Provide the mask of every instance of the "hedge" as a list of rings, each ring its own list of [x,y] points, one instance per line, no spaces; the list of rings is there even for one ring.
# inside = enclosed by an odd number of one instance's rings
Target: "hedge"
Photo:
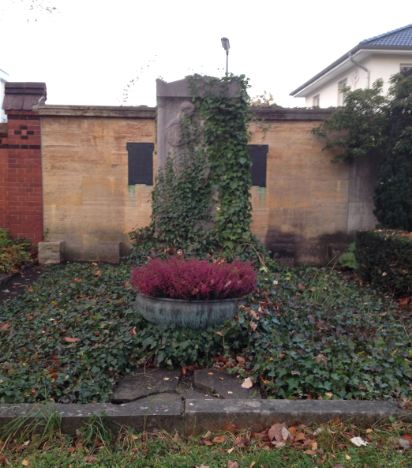
[[[404,296],[410,296],[412,293],[412,232],[386,230],[358,232],[356,239],[356,258],[359,264],[359,271],[362,278],[370,282],[374,286],[386,292],[390,292],[399,297]]]

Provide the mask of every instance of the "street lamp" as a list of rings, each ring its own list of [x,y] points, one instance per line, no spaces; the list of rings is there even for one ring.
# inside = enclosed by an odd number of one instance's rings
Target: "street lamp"
[[[226,77],[228,74],[228,58],[230,46],[229,38],[224,37],[220,39],[223,47],[226,52]]]

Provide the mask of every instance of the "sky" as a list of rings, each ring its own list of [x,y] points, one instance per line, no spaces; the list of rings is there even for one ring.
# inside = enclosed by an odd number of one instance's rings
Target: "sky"
[[[290,107],[303,105],[303,100],[289,96],[290,92],[352,48],[362,40],[412,23],[412,0],[346,0],[342,2],[334,0],[143,0],[0,0],[0,68],[9,74],[8,81],[46,81],[48,93],[47,104],[117,105],[156,105],[155,80],[175,81],[193,73],[221,76],[225,73],[225,53],[221,45],[221,36],[230,39],[229,72],[236,74],[244,74],[249,78],[251,87],[249,91],[252,97],[271,94],[275,104]]]

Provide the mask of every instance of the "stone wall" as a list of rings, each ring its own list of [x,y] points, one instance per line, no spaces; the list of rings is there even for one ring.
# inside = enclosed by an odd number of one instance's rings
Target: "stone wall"
[[[120,246],[126,246],[128,241],[127,233],[133,228],[146,226],[150,219],[150,198],[152,187],[145,185],[128,186],[128,163],[126,146],[127,142],[156,142],[155,109],[148,108],[63,106],[43,106],[38,109],[41,117],[44,202],[44,222],[48,240],[65,240],[66,259],[117,261]],[[322,150],[322,144],[312,133],[312,128],[316,126],[328,115],[328,111],[314,110],[272,109],[257,110],[258,121],[251,125],[251,144],[269,144],[266,187],[252,187],[253,217],[253,230],[266,245],[283,258],[300,263],[324,263],[333,257],[348,241],[355,230],[373,227],[376,222],[372,214],[373,168],[368,164],[353,166],[331,163],[331,154]]]
[[[67,259],[88,260],[117,261],[119,257],[119,250],[128,240],[127,233],[136,227],[143,227],[149,223],[151,206],[151,186],[143,185],[128,186],[128,156],[126,146],[128,142],[155,142],[155,110],[147,107],[128,108],[124,107],[46,106],[39,109],[42,124],[43,171],[44,191],[44,218],[47,240],[55,241],[64,240],[64,254]]]
[[[40,120],[38,113],[32,107],[46,98],[46,88],[44,83],[6,83],[5,90],[4,108],[9,122],[0,126],[0,227],[8,229],[12,236],[28,238],[35,246],[43,237],[42,179],[41,162],[41,143]]]
[[[252,187],[253,215],[253,230],[268,247],[282,257],[298,263],[324,263],[332,259],[347,244],[355,230],[372,228],[375,224],[372,201],[374,172],[370,164],[361,164],[351,165],[332,162],[332,153],[322,150],[322,142],[312,134],[312,129],[320,124],[323,118],[328,115],[328,111],[310,110],[288,110],[270,111],[262,109],[259,113],[262,121],[251,126],[251,143],[260,144],[264,143],[269,146],[267,172],[267,188]]]

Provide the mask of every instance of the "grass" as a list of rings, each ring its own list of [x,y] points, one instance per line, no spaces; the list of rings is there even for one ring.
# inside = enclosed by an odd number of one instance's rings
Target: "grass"
[[[116,438],[112,436],[99,424],[94,422],[84,427],[75,437],[64,436],[58,432],[50,433],[48,438],[41,438],[35,434],[26,434],[22,437],[9,438],[6,444],[0,444],[0,462],[9,466],[60,467],[104,466],[109,467],[179,467],[257,467],[338,467],[409,467],[412,462],[412,449],[400,449],[399,436],[412,431],[412,426],[396,422],[363,429],[337,422],[317,427],[298,427],[307,439],[298,442],[288,442],[283,448],[276,448],[262,439],[262,434],[254,434],[249,432],[237,433],[206,434],[202,437],[193,437],[185,439],[176,434],[159,433],[155,434],[137,434],[122,428]],[[358,448],[349,441],[354,436],[359,436],[368,442],[368,446]],[[308,450],[307,440],[312,448]]]
[[[23,295],[0,304],[0,402],[9,403],[42,401],[81,402],[108,401],[113,386],[120,376],[131,372],[138,366],[184,367],[189,365],[208,366],[218,363],[244,376],[251,376],[268,397],[293,398],[409,398],[411,381],[411,334],[410,315],[391,300],[345,279],[338,273],[329,269],[302,268],[260,271],[260,288],[242,309],[238,318],[220,327],[202,332],[161,328],[148,324],[135,311],[133,305],[135,295],[129,284],[130,265],[124,264],[117,266],[73,263],[49,268]]]

